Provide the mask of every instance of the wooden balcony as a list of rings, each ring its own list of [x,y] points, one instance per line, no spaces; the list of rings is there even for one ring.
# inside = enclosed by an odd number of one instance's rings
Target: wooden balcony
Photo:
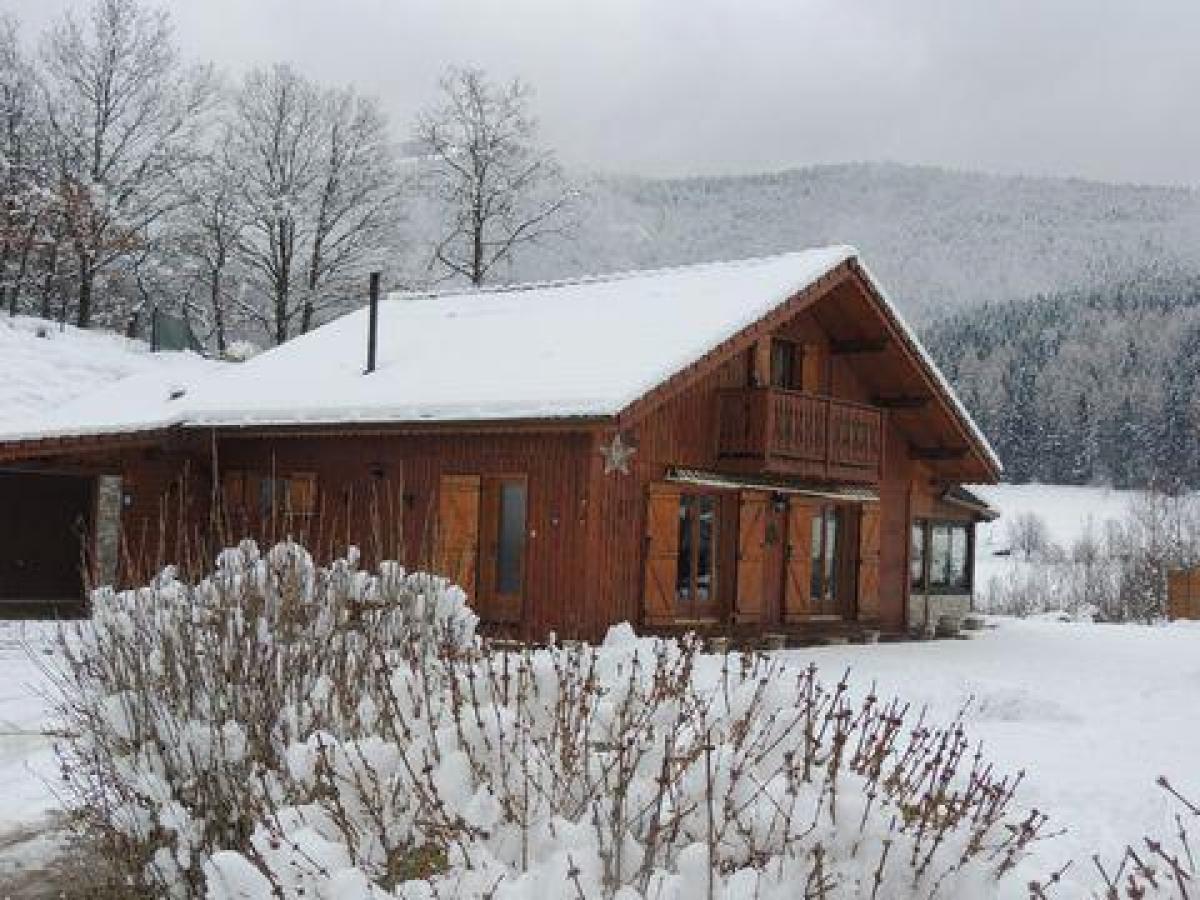
[[[742,472],[759,472],[835,481],[873,483],[879,481],[882,458],[882,411],[875,407],[800,392],[769,388],[735,388],[720,392],[718,456],[723,467]]]

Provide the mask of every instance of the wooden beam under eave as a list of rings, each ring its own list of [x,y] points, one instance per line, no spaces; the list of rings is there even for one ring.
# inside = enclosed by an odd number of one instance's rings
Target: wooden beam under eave
[[[967,447],[911,447],[909,454],[910,458],[917,460],[934,461],[952,461],[964,459],[970,453]]]
[[[877,340],[835,340],[830,342],[830,352],[835,355],[856,355],[875,354],[883,352],[888,348],[888,339],[879,339]]]
[[[874,396],[871,400],[872,405],[885,409],[898,410],[918,410],[926,408],[933,399],[927,395],[908,396],[903,394],[894,396]]]

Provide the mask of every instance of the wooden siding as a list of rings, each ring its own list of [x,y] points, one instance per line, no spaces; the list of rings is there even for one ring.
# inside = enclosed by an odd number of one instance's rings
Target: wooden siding
[[[552,630],[567,638],[595,635],[598,618],[583,587],[584,540],[588,502],[585,455],[592,445],[589,433],[531,433],[454,435],[448,434],[298,437],[273,440],[222,438],[218,451],[221,469],[274,472],[281,476],[298,471],[315,473],[322,534],[316,539],[334,552],[343,552],[348,543],[359,545],[369,566],[380,558],[397,558],[411,567],[436,565],[440,508],[455,501],[442,497],[443,491],[484,477],[527,478],[527,500],[523,614],[520,625],[508,630],[522,637],[541,640]],[[463,547],[441,548],[450,554]],[[450,542],[467,540],[450,534]]]

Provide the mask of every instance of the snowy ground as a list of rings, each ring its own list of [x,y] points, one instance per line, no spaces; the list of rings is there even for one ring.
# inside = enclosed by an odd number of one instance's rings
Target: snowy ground
[[[1065,623],[1046,619],[997,619],[993,628],[969,640],[820,648],[784,651],[797,664],[816,663],[829,679],[850,667],[853,681],[862,688],[875,680],[885,695],[895,694],[928,709],[935,720],[946,721],[969,702],[966,722],[970,736],[983,742],[986,756],[1007,770],[1028,773],[1019,799],[1048,813],[1068,833],[1043,847],[1047,869],[1073,857],[1073,870],[1093,886],[1090,858],[1093,851],[1116,858],[1126,842],[1138,842],[1147,831],[1167,838],[1175,832],[1169,805],[1153,781],[1163,774],[1192,799],[1200,799],[1200,767],[1196,763],[1200,729],[1200,627],[1193,623],[1156,626]]]
[[[46,678],[40,664],[51,659],[53,626],[46,623],[27,623],[0,621],[0,787],[4,791],[0,806],[0,897],[26,895],[7,892],[30,870],[38,867],[54,854],[59,846],[55,831],[58,804],[53,792],[55,761],[52,738],[45,733],[50,723],[43,694],[46,687]]]
[[[1090,854],[1097,851],[1116,857],[1126,842],[1139,840],[1146,831],[1169,834],[1171,808],[1153,782],[1163,773],[1192,797],[1200,797],[1200,769],[1195,762],[1200,733],[1200,626],[1179,624],[1157,627],[1068,623],[1049,620],[994,619],[995,626],[969,640],[785,650],[787,660],[801,666],[813,660],[831,681],[849,666],[854,684],[864,690],[877,681],[883,693],[900,695],[944,722],[969,703],[966,720],[971,736],[983,742],[986,755],[1006,771],[1028,771],[1020,802],[1045,810],[1066,834],[1043,847],[1047,872],[1070,857],[1078,860],[1073,870],[1091,882]],[[38,667],[18,644],[23,628],[4,622],[0,627],[0,778],[6,795],[0,809],[0,897],[8,880],[53,853],[53,846],[25,840],[53,823],[53,757],[50,739],[39,734],[47,718],[36,688],[43,683]],[[45,627],[24,630],[39,655],[47,644]]]

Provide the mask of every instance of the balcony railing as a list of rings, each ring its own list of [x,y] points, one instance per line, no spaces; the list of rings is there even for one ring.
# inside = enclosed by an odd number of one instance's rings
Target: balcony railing
[[[739,468],[823,478],[868,481],[878,481],[882,456],[882,412],[875,407],[799,392],[765,388],[726,389],[720,393],[720,416],[719,457]]]

